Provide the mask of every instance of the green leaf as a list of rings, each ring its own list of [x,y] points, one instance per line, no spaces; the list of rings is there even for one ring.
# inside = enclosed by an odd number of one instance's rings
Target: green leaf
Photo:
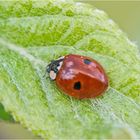
[[[71,1],[48,0],[34,1],[31,0],[21,1],[14,0],[6,2],[2,1],[0,3],[0,86],[0,100],[6,110],[11,113],[15,120],[18,121],[34,133],[46,139],[89,139],[94,138],[103,139],[108,138],[127,139],[140,138],[140,103],[140,56],[136,45],[132,43],[122,31],[118,27],[104,12],[92,7],[92,6]],[[62,93],[53,82],[48,79],[43,78],[46,66],[51,60],[70,53],[79,54],[92,57],[103,65],[109,78],[109,87],[105,94],[99,98],[87,100],[77,100]]]
[[[0,105],[0,120],[13,121],[13,119],[11,115],[9,113],[5,112],[4,108],[3,107],[1,103]]]

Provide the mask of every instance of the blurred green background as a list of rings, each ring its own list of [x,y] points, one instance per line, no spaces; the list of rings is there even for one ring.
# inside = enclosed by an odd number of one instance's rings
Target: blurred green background
[[[125,1],[127,0],[121,1],[105,1],[107,0],[101,1],[96,1],[90,0],[92,1],[81,0],[81,2],[89,3],[93,5],[99,9],[104,10],[109,16],[112,19],[119,25],[120,29],[122,29],[127,35],[130,40],[134,42],[139,46],[140,46],[140,1]]]
[[[81,2],[89,3],[93,5],[99,9],[103,10],[108,14],[110,18],[114,20],[119,26],[127,35],[131,41],[135,42],[139,47],[140,45],[140,13],[140,1],[100,1],[90,1],[82,0]],[[32,138],[33,139],[38,137],[33,136],[33,134],[25,129],[20,125],[16,123],[14,123],[7,121],[2,121],[1,119],[0,124],[0,139],[9,138],[14,138],[12,139],[21,138],[25,139],[30,138]],[[3,119],[7,120],[11,117],[6,115],[6,114],[2,111],[1,110],[2,106],[0,104],[0,118],[5,118]],[[6,118],[5,115],[8,116]]]

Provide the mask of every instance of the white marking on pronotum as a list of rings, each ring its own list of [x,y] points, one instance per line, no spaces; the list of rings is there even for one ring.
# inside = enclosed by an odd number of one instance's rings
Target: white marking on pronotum
[[[59,66],[57,67],[58,71],[59,71],[62,66],[63,62],[63,60],[60,62],[59,61]],[[58,60],[63,59],[64,59],[65,56],[62,56],[57,59]]]
[[[64,59],[65,56],[62,56],[57,59],[57,60]]]
[[[49,74],[51,79],[54,80],[56,79],[56,73],[54,71],[50,71],[50,73]]]
[[[57,66],[58,72],[62,66],[63,62],[61,61],[59,64],[58,68]]]

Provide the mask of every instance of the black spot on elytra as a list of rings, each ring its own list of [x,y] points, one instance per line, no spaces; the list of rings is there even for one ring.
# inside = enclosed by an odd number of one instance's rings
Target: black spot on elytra
[[[75,82],[74,85],[74,89],[76,90],[80,90],[81,88],[81,84],[78,80],[78,82]]]
[[[92,62],[88,59],[84,59],[84,63],[88,65]]]

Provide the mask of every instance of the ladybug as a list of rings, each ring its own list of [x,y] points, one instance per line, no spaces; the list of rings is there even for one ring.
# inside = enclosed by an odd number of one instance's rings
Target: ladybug
[[[79,99],[90,98],[96,97],[103,94],[107,89],[108,85],[108,79],[106,74],[103,68],[98,62],[93,59],[89,57],[78,55],[72,54],[71,54],[64,56],[59,58],[59,59],[51,61],[51,63],[47,66],[46,70],[49,74],[51,80],[55,80],[58,87],[66,94],[74,97]]]

